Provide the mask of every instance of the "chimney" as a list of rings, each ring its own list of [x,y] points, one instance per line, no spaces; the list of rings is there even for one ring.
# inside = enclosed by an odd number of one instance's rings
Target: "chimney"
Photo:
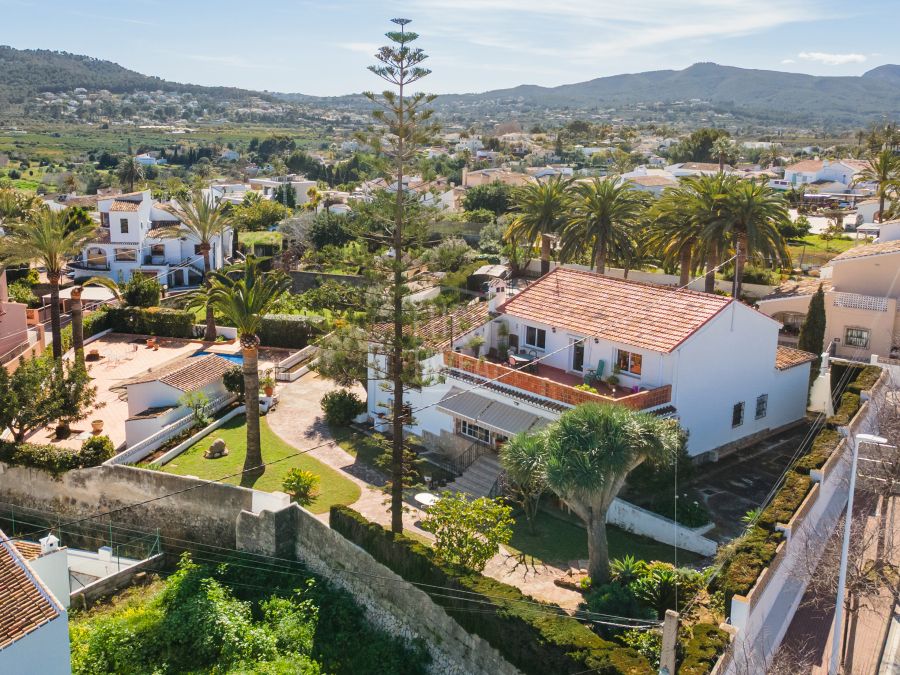
[[[507,284],[506,280],[496,279],[489,283],[488,294],[489,292],[488,309],[489,312],[495,312],[499,306],[506,302],[507,296]]]
[[[41,554],[45,555],[59,550],[59,539],[52,534],[49,534],[45,537],[40,539],[39,542],[41,546]]]
[[[461,176],[461,186],[463,187],[467,187],[468,185],[468,180],[467,182],[468,175],[468,171],[467,167],[463,167],[462,169]]]

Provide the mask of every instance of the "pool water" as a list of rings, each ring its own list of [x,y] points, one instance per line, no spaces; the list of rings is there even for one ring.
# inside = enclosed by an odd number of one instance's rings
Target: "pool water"
[[[243,359],[242,355],[238,354],[225,354],[213,352],[205,351],[201,350],[192,354],[191,357],[207,356],[213,354],[239,365],[243,365]]]

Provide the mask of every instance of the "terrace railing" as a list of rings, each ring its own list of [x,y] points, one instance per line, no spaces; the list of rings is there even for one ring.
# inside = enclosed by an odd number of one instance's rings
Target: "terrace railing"
[[[465,372],[490,380],[495,380],[499,384],[525,391],[538,396],[572,406],[588,402],[611,403],[622,405],[638,411],[663,405],[671,401],[671,384],[619,397],[613,397],[582,390],[553,380],[510,368],[501,364],[493,363],[455,352],[445,351],[444,356],[444,363],[448,368]]]
[[[463,474],[476,460],[487,452],[491,450],[489,445],[478,443],[472,443],[469,447],[460,454],[453,458],[452,463],[452,470],[458,476]]]

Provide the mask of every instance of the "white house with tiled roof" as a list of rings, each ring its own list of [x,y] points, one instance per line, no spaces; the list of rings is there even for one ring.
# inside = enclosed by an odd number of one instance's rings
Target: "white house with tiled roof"
[[[44,584],[14,544],[4,533],[0,530],[0,673],[7,675],[30,675],[36,673],[43,675],[68,675],[71,671],[67,612],[60,602]]]
[[[862,160],[847,159],[839,160],[817,159],[806,159],[794,163],[785,167],[783,179],[773,179],[769,185],[778,189],[789,189],[793,187],[831,184],[832,188],[839,186],[842,191],[850,191],[858,174],[864,170],[866,162]]]
[[[199,248],[199,240],[184,229],[179,232],[180,221],[169,205],[155,201],[149,190],[107,197],[97,201],[100,225],[96,238],[87,244],[78,259],[69,263],[77,279],[95,276],[105,276],[117,281],[127,281],[135,274],[154,276],[164,285],[176,287],[198,284],[201,280],[204,264]],[[223,267],[232,250],[233,229],[227,227],[223,234],[213,238],[210,256],[213,270]]]
[[[471,443],[495,448],[517,432],[534,430],[573,406],[590,401],[613,403],[656,414],[677,417],[689,434],[689,454],[711,458],[804,417],[812,355],[778,346],[779,322],[743,304],[726,297],[612,278],[586,271],[558,268],[516,294],[511,294],[502,282],[496,285],[489,320],[476,331],[486,339],[480,355],[468,354],[467,338],[453,340],[454,351],[438,357],[440,367],[427,366],[441,375],[437,382],[408,395],[412,416],[410,431],[423,437],[426,443],[452,455],[468,450]],[[575,388],[589,381],[595,392]],[[494,409],[493,401],[506,407]]]
[[[826,327],[824,347],[838,357],[869,361],[873,355],[892,358],[900,357],[900,239],[871,244],[864,244],[847,250],[831,260],[828,267],[822,269],[822,278],[787,282],[757,303],[760,311],[771,316],[784,325],[781,337],[782,344],[796,344],[799,328],[808,312],[811,297],[821,284],[825,295]]]

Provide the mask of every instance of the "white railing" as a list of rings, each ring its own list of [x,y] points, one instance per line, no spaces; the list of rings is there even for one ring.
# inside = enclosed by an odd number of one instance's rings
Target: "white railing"
[[[289,356],[285,359],[277,364],[275,371],[275,380],[283,382],[293,382],[304,374],[309,371],[309,365],[316,359],[319,349],[316,345],[309,345],[298,352]],[[299,364],[303,364],[296,370],[292,371],[290,370]]]
[[[194,422],[194,412],[185,406],[186,415],[171,423],[150,436],[133,445],[104,463],[108,465],[135,463],[145,458],[167,441],[190,427]],[[207,415],[213,415],[235,399],[235,395],[229,392],[211,400],[202,410]]]

